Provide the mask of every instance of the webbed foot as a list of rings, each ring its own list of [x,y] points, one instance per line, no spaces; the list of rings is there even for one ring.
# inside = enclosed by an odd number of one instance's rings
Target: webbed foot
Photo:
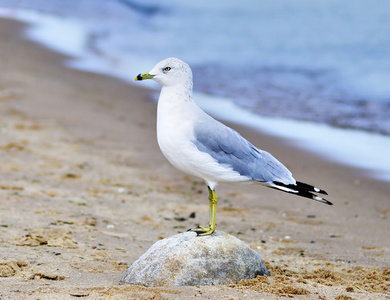
[[[192,228],[191,228],[186,231],[192,231],[197,233],[197,236],[204,236],[212,234],[215,231],[216,227],[217,226],[206,225],[208,226],[199,226]]]

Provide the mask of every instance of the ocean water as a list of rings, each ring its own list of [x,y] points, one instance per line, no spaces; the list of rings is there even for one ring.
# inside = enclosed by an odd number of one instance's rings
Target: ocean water
[[[291,120],[299,120],[293,124],[301,124],[300,132],[306,136],[316,128],[319,138],[312,134],[309,144],[315,144],[318,151],[344,162],[377,170],[390,173],[390,36],[390,2],[383,0],[366,1],[362,0],[271,0],[256,1],[244,0],[185,1],[175,0],[158,1],[154,0],[50,0],[0,0],[1,15],[30,22],[33,26],[25,33],[28,37],[39,41],[51,48],[75,57],[66,62],[68,66],[110,74],[131,81],[138,73],[150,70],[156,62],[170,56],[177,56],[191,65],[194,75],[194,86],[202,106],[221,118],[246,123],[249,114],[254,117],[258,116],[270,122],[258,123],[253,119],[250,125],[282,135],[298,138],[291,130]],[[376,141],[371,143],[373,148],[359,146],[367,135]],[[330,128],[326,138],[320,128]],[[235,108],[234,114],[228,112],[232,104]],[[357,155],[356,147],[360,149],[362,156]],[[144,83],[156,89],[153,83]],[[344,138],[334,132],[344,133]],[[339,128],[356,129],[347,131]]]

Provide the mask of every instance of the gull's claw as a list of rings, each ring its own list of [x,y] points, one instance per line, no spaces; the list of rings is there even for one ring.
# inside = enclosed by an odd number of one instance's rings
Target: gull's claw
[[[197,233],[197,236],[204,236],[212,234],[215,231],[216,227],[217,226],[206,225],[208,226],[196,226],[198,227],[188,229],[187,231],[192,231]]]

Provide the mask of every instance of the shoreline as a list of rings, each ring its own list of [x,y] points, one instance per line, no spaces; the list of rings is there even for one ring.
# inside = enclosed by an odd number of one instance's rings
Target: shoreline
[[[378,133],[371,133],[363,130],[334,127],[323,123],[283,118],[260,116],[235,104],[232,99],[210,96],[196,92],[195,97],[199,105],[206,111],[222,120],[247,128],[255,128],[261,133],[267,133],[285,140],[293,141],[295,148],[321,155],[325,159],[347,166],[360,169],[367,172],[367,176],[378,180],[390,182],[390,162],[387,156],[387,150],[390,146],[390,136],[382,135]],[[33,13],[25,13],[16,14],[21,22],[30,22],[30,26],[25,31],[25,38],[55,52],[73,57],[63,61],[63,65],[78,70],[100,74],[122,80],[135,87],[150,89],[150,93],[160,92],[158,84],[151,82],[144,82],[141,86],[129,81],[128,73],[124,73],[123,68],[114,68],[101,61],[96,57],[92,57],[86,53],[81,44],[85,37],[85,28],[79,24],[68,21],[63,24],[55,18],[48,16],[43,20]],[[53,28],[63,31],[69,30],[73,32],[80,30],[78,38],[74,41],[70,40],[64,44],[57,42],[53,35]],[[75,30],[73,26],[80,27],[79,30]],[[6,16],[7,15],[6,10],[2,13]]]
[[[386,107],[387,99],[385,79],[388,74],[377,68],[382,58],[379,53],[372,53],[368,62],[365,58],[366,51],[358,51],[347,42],[352,36],[359,39],[365,47],[378,49],[390,41],[381,32],[368,43],[361,31],[356,37],[353,28],[362,24],[357,17],[349,26],[350,33],[337,31],[333,35],[325,32],[325,37],[303,35],[300,41],[301,54],[296,56],[295,50],[285,51],[295,44],[285,38],[280,40],[280,34],[271,34],[272,38],[266,43],[256,43],[251,34],[265,34],[250,26],[233,40],[215,39],[208,29],[201,26],[206,35],[192,27],[187,28],[162,21],[158,18],[171,10],[177,21],[181,20],[185,23],[207,8],[201,6],[185,19],[185,13],[193,4],[180,6],[176,9],[170,5],[154,5],[155,13],[145,19],[145,7],[137,7],[93,5],[86,10],[74,11],[69,7],[50,4],[41,9],[37,5],[34,13],[34,4],[28,5],[19,4],[13,5],[7,5],[16,9],[11,11],[11,15],[35,24],[28,31],[28,36],[40,41],[47,47],[82,58],[68,64],[86,70],[93,70],[127,79],[129,70],[143,70],[148,69],[163,58],[175,54],[189,63],[195,72],[196,90],[213,91],[218,95],[223,94],[232,96],[233,102],[252,107],[251,110],[264,115],[282,115],[298,119],[310,119],[317,123],[324,123],[390,134]],[[209,50],[200,56],[189,48],[178,46],[181,50],[177,51],[178,44],[170,43],[161,48],[158,42],[159,37],[171,38],[170,33],[181,37],[181,41],[188,45],[195,39],[206,41],[203,45]],[[266,8],[278,13],[257,20],[250,9],[240,6],[248,13],[249,19],[238,15],[240,24],[251,22],[267,24],[281,13],[274,4],[260,4],[252,7],[261,11]],[[291,22],[299,23],[301,13],[305,17],[316,13],[316,5],[307,3],[292,5],[298,9]],[[323,3],[327,21],[341,16],[330,13],[332,3]],[[371,18],[364,28],[374,30],[380,24],[375,18]],[[141,41],[144,46],[158,51],[141,51],[137,43],[133,43],[133,38]],[[318,41],[317,54],[313,57],[310,49],[313,38]],[[236,65],[233,69],[228,67],[234,56],[239,62],[240,68]],[[226,10],[234,12],[240,5],[236,4],[226,5]],[[366,7],[374,15],[382,15],[381,9]],[[212,47],[214,42],[223,46],[225,59],[221,59],[220,47]],[[230,25],[224,15],[216,14],[220,18],[220,24]],[[245,44],[247,50],[239,50],[243,55],[237,56],[236,47]],[[337,36],[342,43],[335,48],[332,41]],[[272,32],[278,27],[272,26],[264,26],[265,31]],[[217,77],[202,76],[210,72],[218,72]],[[348,57],[361,57],[354,64]],[[236,73],[250,74],[251,80]],[[104,18],[100,17],[104,8],[108,12]],[[341,48],[346,56],[337,56]],[[130,28],[123,33],[119,28]],[[152,30],[154,26],[160,27],[159,31]],[[265,58],[260,60],[256,53]],[[0,13],[7,14],[7,9]],[[280,43],[285,46],[279,49]],[[209,13],[215,9],[210,7]],[[257,80],[257,84],[249,83]],[[206,56],[208,63],[204,64]],[[59,31],[61,38],[57,38]],[[262,95],[261,100],[257,95]],[[325,41],[332,36],[331,40]]]
[[[265,133],[289,142],[296,149],[300,149],[305,152],[311,153],[331,162],[335,162],[346,167],[352,167],[368,174],[362,176],[388,182],[390,179],[390,163],[387,156],[387,149],[390,148],[390,137],[375,133],[371,133],[359,130],[339,128],[320,123],[314,123],[309,121],[259,116],[238,106],[228,99],[220,99],[213,97],[209,100],[207,96],[198,95],[202,99],[201,106],[217,117],[228,122],[237,124],[247,128],[252,128],[256,130],[261,134]],[[217,108],[224,106],[223,111]]]
[[[6,287],[0,294],[23,298],[33,295],[68,297],[75,292],[101,297],[109,293],[119,298],[125,294],[136,293],[142,298],[159,293],[170,299],[194,296],[218,299],[223,295],[240,298],[277,297],[275,293],[257,292],[250,288],[210,287],[186,287],[170,289],[150,289],[128,286],[118,286],[119,279],[129,265],[160,238],[169,236],[206,221],[208,208],[204,184],[177,171],[165,160],[158,147],[155,132],[156,104],[149,99],[148,90],[131,86],[117,78],[67,68],[61,65],[66,56],[46,50],[36,43],[20,38],[25,25],[16,21],[0,19],[1,56],[2,72],[0,79],[2,113],[0,117],[2,129],[1,145],[1,196],[4,200],[0,207],[0,221],[2,266],[9,267],[12,276],[0,277]],[[388,184],[356,174],[354,170],[298,149],[285,140],[234,125],[251,142],[270,152],[290,169],[296,179],[315,184],[329,192],[333,208],[256,186],[241,187],[222,185],[218,189],[221,201],[217,215],[218,228],[237,236],[259,252],[274,271],[279,267],[296,272],[290,285],[300,287],[299,274],[326,268],[340,277],[350,278],[347,271],[358,267],[365,272],[381,271],[390,267],[390,242],[386,238],[389,221]],[[362,299],[370,294],[385,295],[383,290],[368,290],[365,284],[354,277],[353,282],[366,288],[358,292],[347,292],[346,288],[353,281],[333,282],[330,286],[309,281],[304,286],[316,300],[315,292],[327,297],[344,294]],[[177,221],[174,217],[185,217],[186,221]],[[196,218],[187,218],[192,212],[196,212]],[[50,281],[50,277],[59,281]]]

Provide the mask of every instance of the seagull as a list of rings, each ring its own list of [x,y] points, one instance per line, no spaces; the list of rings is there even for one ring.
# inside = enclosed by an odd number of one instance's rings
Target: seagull
[[[210,212],[210,221],[208,225],[195,227],[188,230],[197,233],[198,237],[212,234],[216,228],[216,210],[218,199],[215,189],[219,183],[257,183],[264,186],[331,205],[332,203],[316,194],[328,194],[323,190],[302,182],[296,181],[289,170],[280,162],[269,153],[256,147],[244,138],[237,132],[216,120],[202,110],[195,102],[193,98],[193,85],[192,72],[188,64],[177,58],[171,57],[158,62],[149,72],[138,74],[133,81],[152,79],[162,86],[158,102],[157,117],[157,137],[159,146],[163,154],[174,167],[186,173],[202,179],[208,185]]]

